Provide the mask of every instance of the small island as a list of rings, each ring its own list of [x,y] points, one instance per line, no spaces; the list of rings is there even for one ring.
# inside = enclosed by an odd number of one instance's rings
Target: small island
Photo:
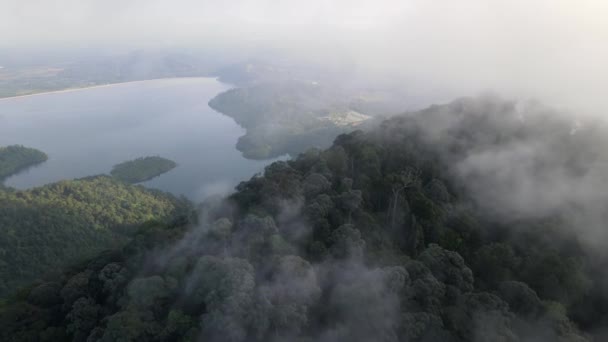
[[[148,156],[125,162],[115,165],[110,174],[115,178],[125,182],[133,184],[143,182],[152,179],[171,170],[177,166],[175,162],[171,160],[157,156]]]
[[[8,177],[28,168],[46,161],[48,157],[44,152],[31,148],[25,147],[21,145],[13,145],[5,147],[0,147],[0,182]]]

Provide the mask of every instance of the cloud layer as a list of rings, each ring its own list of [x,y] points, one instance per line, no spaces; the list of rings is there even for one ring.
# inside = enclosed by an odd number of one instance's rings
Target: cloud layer
[[[36,46],[120,46],[134,48],[145,46],[190,46],[201,48],[224,46],[239,49],[264,49],[332,65],[348,66],[351,71],[367,75],[371,72],[385,74],[412,88],[425,88],[430,92],[445,93],[447,97],[465,95],[489,89],[510,95],[539,98],[558,106],[565,106],[591,113],[602,113],[608,106],[601,91],[608,86],[608,45],[608,23],[604,20],[608,13],[608,2],[596,0],[569,1],[565,0],[465,0],[461,1],[429,0],[328,1],[316,0],[303,2],[266,0],[204,1],[184,0],[82,1],[2,0],[0,4],[0,48],[15,49]]]

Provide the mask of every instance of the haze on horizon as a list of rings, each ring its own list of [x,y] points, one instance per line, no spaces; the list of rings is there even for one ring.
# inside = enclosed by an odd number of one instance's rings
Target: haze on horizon
[[[0,327],[0,341],[215,341],[428,342],[432,341],[579,342],[608,341],[608,148],[608,101],[602,91],[608,87],[608,4],[603,0],[379,0],[375,1],[207,0],[0,0],[0,108]]]
[[[585,0],[575,2],[564,0],[473,0],[453,1],[431,0],[330,1],[314,0],[305,2],[264,0],[210,1],[179,0],[91,1],[65,0],[50,1],[32,0],[1,0],[0,5],[0,51],[9,52],[86,48],[101,51],[126,51],[139,48],[188,47],[200,49],[230,48],[245,59],[262,53],[286,56],[333,67],[338,66],[362,75],[383,75],[409,87],[440,91],[452,97],[470,95],[489,90],[508,96],[540,99],[551,105],[597,114],[608,108],[602,92],[608,85],[608,24],[605,20],[608,14],[608,2]]]

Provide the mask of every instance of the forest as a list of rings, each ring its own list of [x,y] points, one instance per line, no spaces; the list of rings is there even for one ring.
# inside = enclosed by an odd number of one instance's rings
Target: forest
[[[10,145],[12,146],[0,147],[0,181],[2,181],[6,178],[23,170],[46,161],[48,157],[45,153],[35,149],[26,147],[19,145]]]
[[[126,243],[141,224],[151,221],[171,222],[189,213],[190,205],[187,201],[162,192],[125,184],[106,176],[97,176],[78,180],[64,181],[29,190],[0,189],[0,299],[13,292],[18,286],[26,284],[34,280],[42,274],[54,272],[70,264],[95,255],[103,250],[121,247]]]
[[[238,139],[237,149],[242,152],[244,157],[252,159],[270,159],[285,155],[296,156],[311,147],[322,148],[329,147],[337,135],[351,131],[358,125],[369,126],[373,120],[340,124],[336,124],[331,119],[352,111],[365,111],[366,116],[379,116],[386,107],[386,101],[363,100],[356,91],[347,91],[331,84],[320,84],[314,81],[286,80],[262,81],[227,91],[218,95],[209,102],[209,106],[217,111],[234,119],[238,124],[246,129],[246,134]],[[234,76],[244,74],[233,71],[230,75]],[[249,78],[256,79],[252,74]]]
[[[168,172],[177,166],[175,162],[168,159],[157,156],[149,156],[147,157],[143,157],[121,163],[114,166],[111,172],[112,177],[131,184],[140,183],[149,180],[167,172]]]
[[[339,136],[327,150],[312,149],[291,160],[272,163],[263,174],[241,183],[227,199],[209,199],[198,207],[199,217],[166,224],[152,222],[133,232],[133,238],[123,247],[108,251],[23,287],[0,306],[0,339],[7,341],[414,341],[603,341],[608,319],[608,283],[603,270],[608,255],[593,242],[606,237],[594,225],[603,222],[608,204],[601,183],[605,177],[605,152],[588,147],[604,142],[605,128],[593,123],[579,128],[553,110],[534,103],[522,105],[492,96],[462,99],[392,118],[369,132],[357,131]],[[589,197],[580,197],[575,188],[598,189]]]

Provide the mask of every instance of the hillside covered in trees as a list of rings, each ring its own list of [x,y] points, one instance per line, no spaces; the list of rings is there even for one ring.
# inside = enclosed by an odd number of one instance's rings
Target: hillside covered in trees
[[[187,201],[175,198],[169,194],[125,184],[106,176],[101,176],[60,182],[29,190],[19,191],[10,189],[0,190],[0,298],[8,295],[20,285],[27,284],[42,274],[58,270],[70,263],[81,261],[84,257],[90,257],[104,250],[123,246],[140,225],[149,221],[169,222],[188,213],[190,206]]]
[[[362,90],[345,90],[329,82],[321,84],[316,81],[288,80],[262,82],[240,88],[232,89],[218,95],[209,102],[210,107],[230,117],[247,130],[245,135],[239,138],[237,148],[248,159],[271,159],[288,154],[294,157],[311,147],[326,148],[330,146],[336,136],[370,124],[372,116],[378,115],[388,107],[386,101],[366,97]]]
[[[23,170],[45,161],[49,158],[45,153],[35,149],[17,145],[12,145],[5,147],[0,147],[0,181],[2,181],[6,178]]]
[[[489,96],[471,99],[467,98],[390,119],[367,134],[359,131],[339,136],[328,150],[311,150],[294,160],[273,163],[260,175],[240,184],[228,200],[208,201],[199,208],[201,219],[188,224],[150,225],[136,233],[130,244],[27,286],[0,307],[0,339],[8,341],[414,341],[602,341],[608,321],[608,283],[602,267],[607,262],[602,224],[608,203],[605,188],[605,151],[589,148],[605,142],[605,129],[600,125],[579,125],[540,105],[516,103]]]

